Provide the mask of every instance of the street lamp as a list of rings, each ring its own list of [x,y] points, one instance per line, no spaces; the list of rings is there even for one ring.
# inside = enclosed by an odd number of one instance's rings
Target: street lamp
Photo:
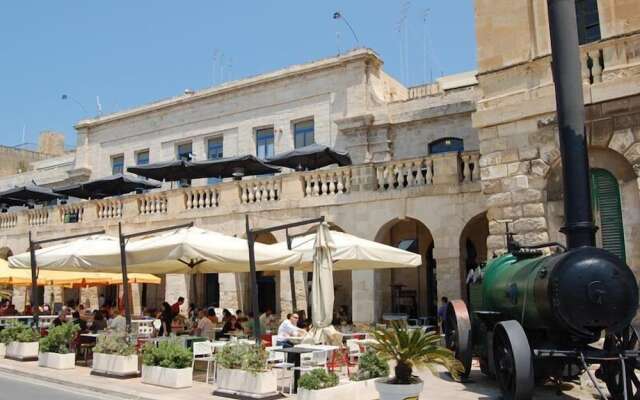
[[[333,20],[342,19],[348,27],[352,33],[357,44],[359,44],[359,40],[354,30],[351,25],[341,12],[337,11],[333,14]]]
[[[78,101],[74,98],[66,94],[62,94],[61,97],[62,100],[71,100],[80,106],[86,115],[88,115],[89,114],[86,108]]]

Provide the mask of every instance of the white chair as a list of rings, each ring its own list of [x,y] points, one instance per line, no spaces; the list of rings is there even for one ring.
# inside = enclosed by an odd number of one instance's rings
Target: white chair
[[[213,363],[213,373],[215,378],[216,364],[216,360],[213,354],[213,349],[212,345],[210,341],[204,341],[200,342],[193,342],[193,352],[192,369],[196,362],[207,362],[206,377],[206,383],[209,383],[210,367]]]
[[[349,351],[349,355],[350,361],[355,362],[361,355],[361,349],[359,344],[358,344],[356,339],[348,339],[346,343],[347,347]]]

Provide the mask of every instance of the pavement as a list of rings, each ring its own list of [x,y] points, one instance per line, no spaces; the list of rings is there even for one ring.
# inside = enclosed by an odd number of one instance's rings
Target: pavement
[[[71,370],[56,370],[38,367],[36,362],[22,362],[5,359],[0,359],[0,400],[29,399],[40,399],[45,397],[49,400],[127,399],[148,400],[224,399],[211,395],[216,385],[194,382],[193,387],[185,389],[172,389],[142,384],[140,378],[120,379],[90,375],[90,368],[78,366]],[[473,367],[468,383],[453,382],[443,370],[436,377],[427,372],[419,374],[425,382],[421,399],[473,400],[500,399],[500,392],[495,382],[482,375],[477,367]],[[534,398],[548,400],[595,399],[590,388],[577,385],[567,385],[563,393],[558,396],[556,386],[546,386],[537,388]],[[47,390],[46,397],[42,395],[43,388]]]

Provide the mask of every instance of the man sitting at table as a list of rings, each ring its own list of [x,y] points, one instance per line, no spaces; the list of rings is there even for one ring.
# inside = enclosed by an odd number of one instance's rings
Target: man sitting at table
[[[119,310],[115,307],[113,310],[113,317],[109,322],[108,326],[109,328],[118,332],[125,332],[126,330],[126,318],[121,315]]]
[[[194,330],[194,335],[206,337],[213,340],[215,333],[215,326],[208,317],[203,310],[198,310],[198,322],[196,327]],[[215,310],[211,309],[207,312],[211,313],[212,311],[215,315]]]
[[[306,332],[296,326],[299,319],[297,312],[292,314],[288,314],[286,319],[281,323],[278,329],[278,338],[277,345],[284,348],[293,347],[293,343],[286,338],[294,337],[298,337],[303,336]]]
[[[74,311],[72,314],[72,319],[73,317],[72,323],[78,325],[80,329],[80,333],[86,333],[88,330],[87,323],[85,320],[81,319],[80,313],[78,311]]]

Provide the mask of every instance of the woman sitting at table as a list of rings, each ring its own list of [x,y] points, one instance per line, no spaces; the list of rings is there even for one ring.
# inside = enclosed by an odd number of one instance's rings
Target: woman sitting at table
[[[96,333],[99,331],[105,330],[107,327],[107,323],[102,312],[103,311],[97,310],[94,315],[93,321],[91,325],[91,332]]]
[[[215,326],[211,320],[205,314],[204,310],[198,310],[198,322],[196,327],[194,328],[193,333],[194,335],[199,336],[206,337],[213,340],[215,333]],[[215,312],[211,308],[208,312]]]
[[[242,331],[242,327],[237,321],[236,317],[232,315],[229,319],[224,325],[222,329],[220,337],[224,337],[229,338],[229,333],[232,332],[238,331]]]

